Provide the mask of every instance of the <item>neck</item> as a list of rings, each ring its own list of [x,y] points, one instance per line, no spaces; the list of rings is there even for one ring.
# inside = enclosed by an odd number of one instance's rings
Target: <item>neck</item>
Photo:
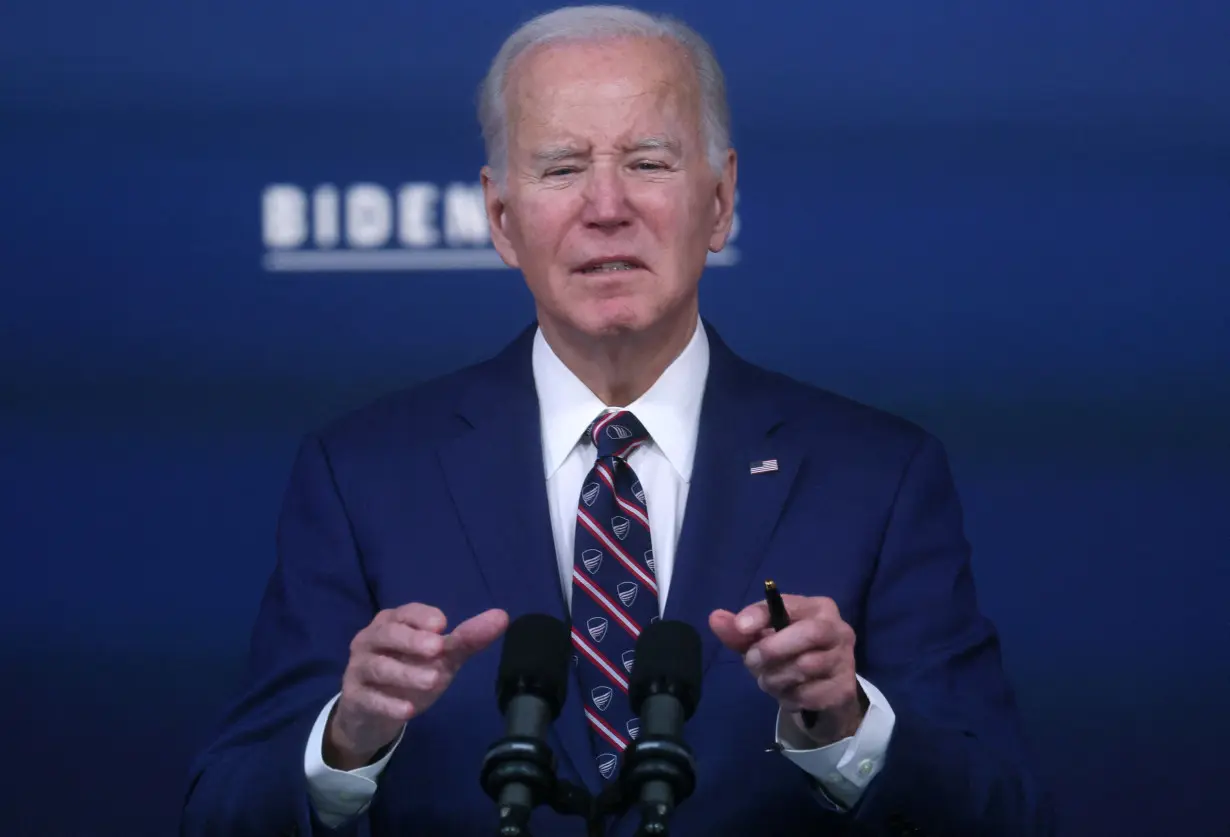
[[[643,395],[682,352],[691,339],[697,326],[698,309],[690,305],[688,310],[679,316],[642,331],[627,331],[595,337],[540,318],[540,327],[548,344],[564,365],[606,405],[612,407],[625,407]]]

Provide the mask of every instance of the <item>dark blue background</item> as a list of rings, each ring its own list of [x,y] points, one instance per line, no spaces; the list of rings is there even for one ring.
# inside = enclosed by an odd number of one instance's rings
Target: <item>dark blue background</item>
[[[728,71],[741,162],[739,264],[706,273],[703,305],[726,339],[749,358],[919,420],[947,442],[965,502],[984,605],[1005,634],[1006,660],[1070,835],[1224,834],[1230,655],[1225,602],[1230,575],[1230,60],[1230,7],[1223,0],[739,3],[663,2],[711,38]],[[472,106],[476,84],[503,36],[540,6],[505,2],[198,2],[26,0],[0,10],[0,550],[5,566],[0,661],[6,776],[0,787],[5,835],[171,835],[188,762],[231,693],[271,557],[275,516],[298,435],[367,398],[493,353],[531,317],[530,299],[514,271],[286,274],[262,271],[260,194],[268,183],[475,182],[482,152]]]

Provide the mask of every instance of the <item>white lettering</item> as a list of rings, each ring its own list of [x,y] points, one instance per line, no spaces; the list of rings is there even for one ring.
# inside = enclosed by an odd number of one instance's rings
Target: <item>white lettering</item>
[[[446,190],[444,215],[445,237],[448,244],[455,246],[467,245],[482,246],[490,242],[490,234],[481,185],[453,183]]]
[[[265,246],[272,248],[293,248],[301,246],[307,238],[308,227],[306,213],[307,200],[303,191],[295,186],[287,184],[275,184],[267,187],[262,194],[262,233]]]
[[[391,198],[386,190],[376,184],[355,184],[346,191],[346,238],[349,246],[361,248],[377,248],[387,243],[392,233],[393,215]]]
[[[340,235],[340,218],[339,197],[337,189],[330,183],[317,188],[313,195],[313,230],[315,246],[323,248],[331,248],[337,246]]]
[[[265,260],[269,270],[345,269],[366,270],[492,269],[507,267],[490,247],[491,239],[481,183],[452,182],[443,187],[429,182],[410,182],[388,187],[366,181],[345,186],[327,182],[305,188],[287,183],[271,183],[263,189],[261,199],[262,240],[269,251],[301,251],[268,253]],[[713,266],[731,266],[742,260],[738,247],[732,246],[741,234],[742,220],[738,210],[741,196],[736,191],[728,245],[721,253],[710,254],[706,262]]]
[[[434,247],[439,243],[440,234],[436,224],[435,213],[440,191],[433,183],[411,183],[403,185],[399,191],[399,239],[402,244],[409,247]]]

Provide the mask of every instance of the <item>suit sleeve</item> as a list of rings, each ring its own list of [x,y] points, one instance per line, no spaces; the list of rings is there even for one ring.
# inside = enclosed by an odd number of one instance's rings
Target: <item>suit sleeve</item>
[[[319,819],[310,801],[304,753],[318,715],[340,689],[352,639],[375,616],[375,607],[364,578],[361,562],[322,442],[309,436],[298,449],[278,523],[276,563],[265,590],[253,630],[242,692],[223,718],[220,731],[192,766],[181,818],[181,837],[262,837],[354,834],[364,817],[357,817],[333,829]]]
[[[904,471],[888,523],[859,631],[857,660],[861,674],[877,685],[895,711],[895,725],[882,768],[849,815],[878,833],[966,836],[1035,837],[1054,834],[1056,828],[1050,800],[1034,773],[1011,689],[1002,667],[997,631],[978,606],[960,505],[944,449],[932,436],[925,436]]]

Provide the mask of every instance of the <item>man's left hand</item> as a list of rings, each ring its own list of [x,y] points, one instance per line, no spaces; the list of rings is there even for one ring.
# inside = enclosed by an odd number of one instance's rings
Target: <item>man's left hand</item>
[[[786,629],[775,633],[771,627],[768,606],[763,602],[753,603],[737,614],[718,609],[709,616],[710,626],[722,643],[743,657],[745,665],[763,691],[775,698],[783,711],[791,714],[797,726],[821,747],[856,734],[866,710],[867,700],[855,676],[855,631],[842,619],[835,601],[829,598],[786,595],[782,597],[792,621]],[[817,711],[818,720],[810,729],[803,725],[799,712],[804,709]]]

